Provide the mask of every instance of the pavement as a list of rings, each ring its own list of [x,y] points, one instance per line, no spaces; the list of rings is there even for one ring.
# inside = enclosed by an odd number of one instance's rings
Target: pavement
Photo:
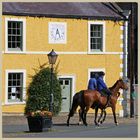
[[[69,137],[79,137],[77,136],[84,137],[92,137],[93,135],[97,137],[121,137],[121,136],[126,137],[137,137],[138,125],[138,119],[136,118],[129,118],[117,117],[117,119],[119,123],[119,127],[117,127],[115,126],[113,116],[111,116],[107,115],[106,120],[102,126],[98,127],[97,128],[94,124],[94,114],[88,114],[87,117],[88,126],[87,127],[83,125],[78,126],[78,114],[75,114],[70,120],[70,126],[68,127],[66,126],[67,116],[69,114],[65,113],[61,113],[57,116],[54,116],[53,119],[53,126],[46,134],[45,132],[41,133],[30,133],[29,130],[27,120],[25,116],[21,115],[16,115],[4,114],[2,117],[2,127],[3,133],[2,133],[4,138],[19,137]],[[105,135],[103,135],[101,136],[101,133]],[[111,135],[110,132],[110,131],[112,131]]]
[[[4,114],[2,117],[2,125],[12,125],[12,124],[14,125],[27,124],[27,120],[25,116],[23,114],[17,115],[19,114]],[[53,123],[56,124],[66,124],[68,116],[68,113],[61,113],[58,115],[53,117]],[[126,124],[131,123],[137,123],[138,119],[137,118],[123,117],[119,117],[117,116],[118,123],[128,123]],[[70,124],[76,124],[74,125],[78,124],[79,118],[78,119],[78,114],[75,114],[74,116],[70,118]],[[94,114],[87,114],[87,123],[90,124],[94,125]],[[106,123],[114,123],[114,120],[112,115],[107,115],[105,122]]]

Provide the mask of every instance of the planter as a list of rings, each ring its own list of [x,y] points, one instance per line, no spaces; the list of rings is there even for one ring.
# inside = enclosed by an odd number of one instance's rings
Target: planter
[[[29,129],[30,132],[41,132],[47,130],[47,129],[52,127],[52,118],[45,117],[39,116],[33,116],[35,117],[30,116],[28,117],[27,117]]]

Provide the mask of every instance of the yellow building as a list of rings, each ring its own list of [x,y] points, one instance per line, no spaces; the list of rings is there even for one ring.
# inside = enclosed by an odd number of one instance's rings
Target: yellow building
[[[53,49],[59,55],[57,61],[56,65],[58,65],[58,76],[62,89],[62,108],[61,112],[68,112],[71,104],[73,95],[80,90],[87,88],[88,81],[92,72],[104,71],[106,73],[105,78],[106,83],[110,87],[121,77],[123,77],[123,52],[124,40],[123,31],[124,20],[122,16],[116,13],[105,5],[101,3],[27,3],[3,3],[2,28],[2,79],[2,113],[23,113],[24,111],[26,95],[26,90],[30,82],[29,75],[34,75],[34,68],[39,67],[39,62],[42,64],[48,62],[47,54]],[[121,102],[123,99],[122,94],[118,100],[116,112],[122,116],[123,108]],[[110,114],[110,109],[107,110]]]

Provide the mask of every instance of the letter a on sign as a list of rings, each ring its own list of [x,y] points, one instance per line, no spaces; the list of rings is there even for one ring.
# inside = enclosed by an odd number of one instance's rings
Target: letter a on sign
[[[56,41],[57,39],[61,39],[61,38],[58,28],[57,28],[55,37]]]

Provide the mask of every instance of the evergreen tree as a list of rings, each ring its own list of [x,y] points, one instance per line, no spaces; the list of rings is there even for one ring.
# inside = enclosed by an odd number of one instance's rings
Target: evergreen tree
[[[25,112],[25,115],[29,114],[30,112],[34,112],[38,110],[49,110],[50,99],[51,85],[51,72],[50,68],[46,67],[48,68],[43,68],[32,77],[32,81],[29,86],[27,90],[28,96],[26,104],[24,114]],[[54,97],[53,112],[54,115],[56,115],[60,112],[61,108],[61,99],[62,101],[61,93],[61,89],[59,81],[57,78],[57,74],[55,73],[53,73],[53,82],[52,89]]]

